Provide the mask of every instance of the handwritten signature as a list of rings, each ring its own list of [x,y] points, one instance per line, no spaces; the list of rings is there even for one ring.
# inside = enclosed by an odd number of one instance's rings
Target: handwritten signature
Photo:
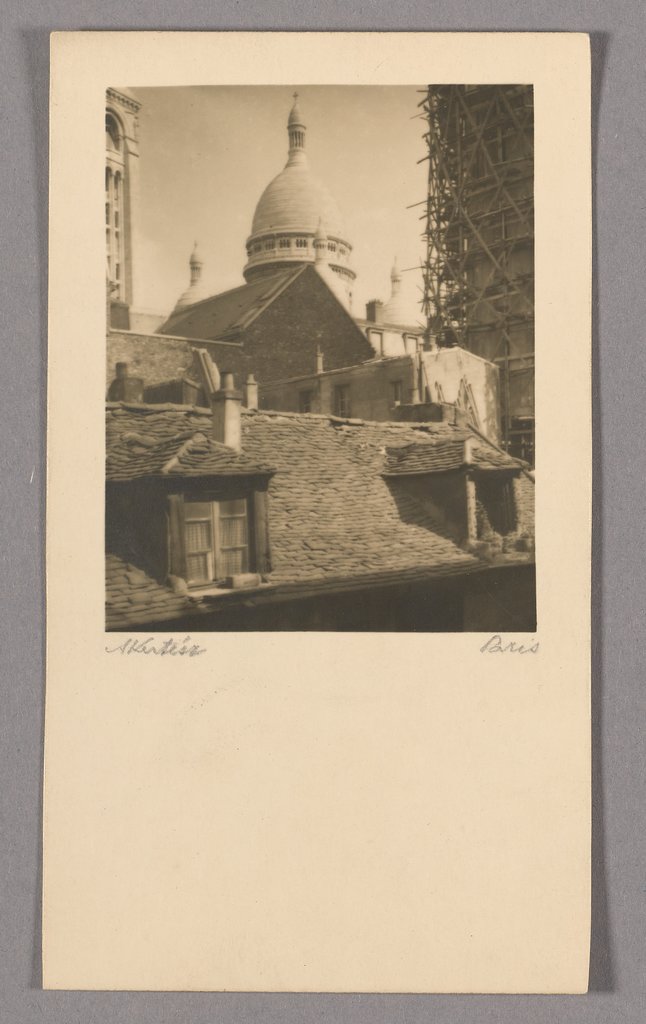
[[[156,641],[154,637],[149,637],[144,640],[140,640],[133,638],[128,638],[120,644],[114,647],[106,647],[105,651],[110,654],[119,653],[123,655],[138,654],[162,656],[186,656],[192,658],[206,653],[206,649],[193,642],[191,636],[186,636],[182,642],[171,638],[160,643]]]
[[[493,634],[480,649],[480,653],[512,653],[523,654],[530,653],[534,654],[538,652],[539,648],[539,642],[537,641],[527,645],[521,643],[509,642],[504,642],[499,634]]]

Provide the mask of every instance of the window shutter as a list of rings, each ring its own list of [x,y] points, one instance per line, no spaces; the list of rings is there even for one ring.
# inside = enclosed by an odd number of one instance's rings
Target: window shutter
[[[266,490],[254,492],[254,503],[256,571],[260,573],[268,573],[272,571],[271,560],[269,530],[269,511],[268,494]]]
[[[184,538],[184,503],[182,494],[168,495],[169,539],[169,573],[185,579],[187,574]]]

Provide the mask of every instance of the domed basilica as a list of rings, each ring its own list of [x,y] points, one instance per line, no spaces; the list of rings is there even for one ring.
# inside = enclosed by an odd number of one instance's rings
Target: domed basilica
[[[356,275],[351,266],[352,246],[348,240],[338,206],[326,186],[312,173],[305,148],[306,126],[295,94],[287,125],[289,145],[287,162],[284,168],[268,185],[261,196],[254,214],[251,232],[246,244],[247,262],[243,272],[246,281],[251,282],[269,274],[305,263],[327,263],[335,277],[338,291],[349,309],[352,299],[352,288]],[[323,237],[327,247],[326,260],[320,250]]]

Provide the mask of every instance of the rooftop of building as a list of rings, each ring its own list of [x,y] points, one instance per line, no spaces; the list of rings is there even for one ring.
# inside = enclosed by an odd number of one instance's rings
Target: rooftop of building
[[[425,329],[424,325],[420,323],[404,322],[377,321],[364,317],[355,317],[357,323],[363,328],[370,328],[376,331],[386,331],[405,332],[412,335],[421,336],[425,333]]]
[[[355,332],[365,341],[365,336],[357,322],[340,299],[333,283],[324,277],[312,263],[303,263],[263,274],[254,280],[221,293],[213,295],[187,307],[174,310],[166,322],[160,329],[160,335],[206,340],[235,342],[248,327],[295,282],[300,278],[311,283],[315,287],[320,284],[332,295]]]
[[[440,464],[445,456],[453,469],[467,439],[471,441],[474,462],[521,471],[522,465],[470,430],[443,423],[418,424],[364,421],[321,415],[242,410],[242,451],[252,467],[275,470],[269,484],[269,517],[273,569],[266,582],[282,590],[325,589],[347,584],[358,587],[457,574],[481,568],[480,558],[456,544],[445,524],[386,473],[401,452],[405,459],[425,457],[428,461],[424,472],[442,471],[448,467]],[[198,456],[211,429],[211,411],[191,406],[109,403],[107,409],[107,435],[109,467],[117,453],[118,481],[148,474],[148,452],[155,452],[153,464],[158,473],[162,458],[183,448],[191,437],[197,438]],[[135,554],[108,552],[108,626],[113,629],[205,611],[195,594],[179,595],[148,577],[136,564]],[[514,551],[502,559],[512,563],[527,562],[529,555]],[[151,447],[143,451],[139,438],[146,438]],[[121,463],[123,458],[131,460],[132,472]],[[533,486],[523,474],[523,487]]]
[[[306,270],[307,265],[278,270],[273,274],[264,275],[256,280],[207,297],[189,306],[175,309],[161,329],[159,333],[179,335],[186,337],[233,340],[299,275]]]

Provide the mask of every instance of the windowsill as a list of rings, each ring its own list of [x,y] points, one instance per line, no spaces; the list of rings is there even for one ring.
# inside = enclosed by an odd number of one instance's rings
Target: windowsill
[[[196,601],[204,600],[211,601],[236,596],[241,596],[248,595],[275,589],[275,584],[267,583],[263,583],[252,586],[246,587],[218,587],[216,586],[197,589],[189,589],[188,597]]]

